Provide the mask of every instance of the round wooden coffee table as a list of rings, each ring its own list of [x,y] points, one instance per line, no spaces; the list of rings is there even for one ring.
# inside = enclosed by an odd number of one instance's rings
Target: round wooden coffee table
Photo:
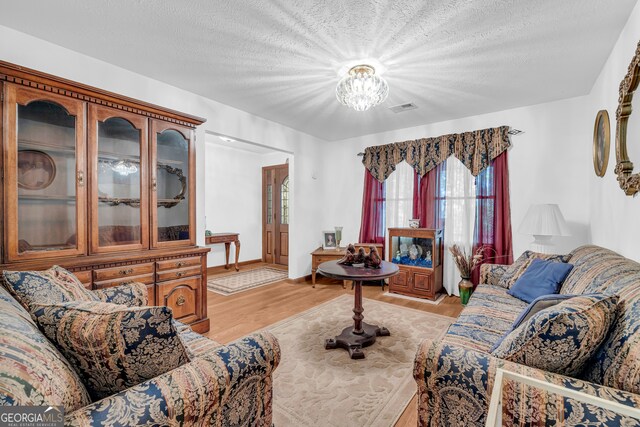
[[[355,324],[344,329],[340,335],[326,340],[325,349],[333,349],[340,347],[348,350],[352,359],[361,359],[365,357],[362,348],[372,345],[376,340],[376,336],[389,336],[390,333],[387,328],[368,324],[363,322],[362,289],[362,282],[381,280],[397,274],[399,270],[397,266],[382,260],[381,268],[377,269],[340,265],[335,261],[328,261],[319,265],[317,271],[324,276],[340,280],[352,280],[355,287],[355,301],[353,310],[354,314],[353,319]]]

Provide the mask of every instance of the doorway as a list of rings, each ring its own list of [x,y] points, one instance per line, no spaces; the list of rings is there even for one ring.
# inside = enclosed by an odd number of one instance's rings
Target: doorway
[[[262,262],[288,266],[290,205],[290,195],[289,164],[281,164],[262,168],[262,239]]]

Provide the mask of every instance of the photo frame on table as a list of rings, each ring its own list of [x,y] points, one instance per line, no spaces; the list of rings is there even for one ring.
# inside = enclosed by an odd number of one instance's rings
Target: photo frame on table
[[[593,142],[593,159],[594,169],[597,176],[602,177],[606,174],[609,159],[610,147],[610,125],[609,116],[607,110],[600,110],[597,114],[594,125]]]
[[[330,231],[323,231],[323,249],[336,249],[337,247],[336,233],[334,229]]]

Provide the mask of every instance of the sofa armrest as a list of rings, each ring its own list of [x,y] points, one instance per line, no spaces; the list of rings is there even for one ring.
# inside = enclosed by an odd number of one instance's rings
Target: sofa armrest
[[[93,291],[100,299],[103,302],[125,305],[131,307],[148,305],[148,292],[146,284],[135,282],[129,283],[103,289],[93,290]]]
[[[640,396],[630,393],[502,360],[488,354],[465,348],[457,344],[447,343],[446,339],[438,341],[424,340],[419,347],[414,364],[414,377],[418,385],[418,414],[420,426],[460,425],[471,426],[485,426],[496,371],[499,368],[538,379],[632,407],[640,406]],[[503,392],[502,420],[504,425],[640,425],[640,420],[633,419],[562,396],[520,383],[508,382],[504,385],[510,389]]]
[[[481,264],[480,269],[480,283],[485,284],[495,285],[499,286],[499,283],[501,278],[509,266],[505,265],[497,264]]]
[[[107,426],[140,425],[233,425],[272,426],[272,374],[280,361],[280,350],[276,337],[265,331],[241,339],[204,355],[178,368],[138,385],[77,410],[65,416],[65,425],[78,426],[102,425]]]

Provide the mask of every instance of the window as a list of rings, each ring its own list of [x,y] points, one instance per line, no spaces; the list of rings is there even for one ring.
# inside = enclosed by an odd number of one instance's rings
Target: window
[[[285,225],[289,223],[289,177],[287,176],[283,181],[281,188],[281,224]]]

